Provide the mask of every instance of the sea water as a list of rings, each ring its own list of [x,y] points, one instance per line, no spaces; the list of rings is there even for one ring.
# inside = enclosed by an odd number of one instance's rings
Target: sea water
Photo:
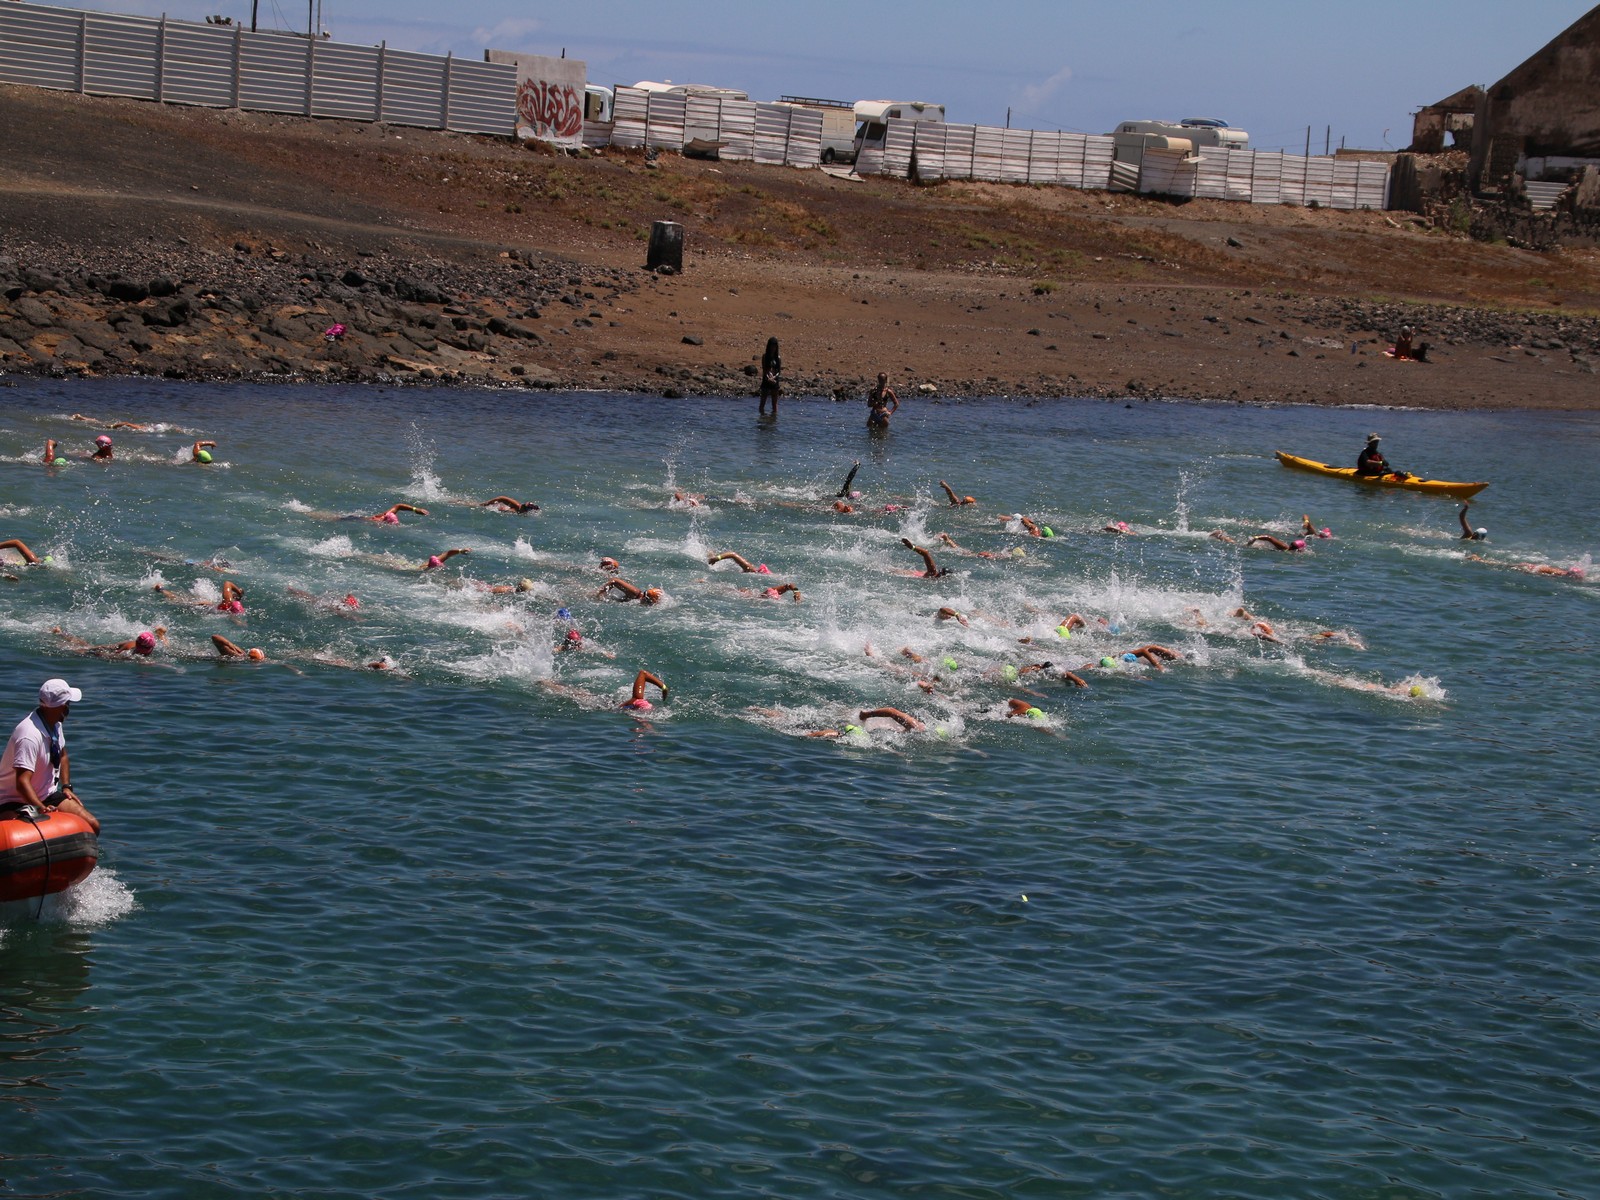
[[[0,529],[51,560],[0,581],[0,695],[19,720],[49,675],[84,689],[69,719],[73,783],[104,824],[100,869],[46,905],[12,905],[0,932],[0,1181],[16,1196],[1346,1197],[1587,1196],[1599,1193],[1596,581],[1529,574],[1518,563],[1588,566],[1597,544],[1599,418],[1567,414],[1478,414],[1151,403],[909,400],[885,439],[867,438],[864,405],[786,399],[776,422],[745,402],[620,396],[114,382],[27,382],[6,391],[0,421]],[[1371,430],[1394,463],[1436,478],[1491,480],[1469,515],[1491,538],[1463,543],[1453,501],[1285,471],[1273,450],[1350,462]],[[71,414],[152,425],[114,433],[114,462],[40,466],[45,437],[80,455],[98,431]],[[110,645],[159,624],[169,639],[151,660],[101,659],[51,631]],[[1334,533],[1296,554],[1244,547],[1251,534],[1296,538],[1303,514]],[[606,555],[661,605],[596,599]],[[648,713],[618,708],[640,668],[671,685]],[[828,738],[883,705],[921,721]],[[212,633],[268,654],[260,665],[216,659]],[[1152,641],[1180,654],[1164,671],[1119,656]],[[357,520],[399,500],[428,509],[396,526]],[[476,506],[500,493],[542,505],[525,517]],[[770,568],[761,576],[705,560],[726,549]],[[215,610],[225,579],[246,591],[242,616]],[[928,548],[949,575],[931,580],[901,538]],[[830,507],[855,461],[853,514]],[[196,438],[217,441],[211,466],[188,461]],[[804,599],[762,597],[773,582],[795,582]],[[950,508],[938,481],[979,503]]]

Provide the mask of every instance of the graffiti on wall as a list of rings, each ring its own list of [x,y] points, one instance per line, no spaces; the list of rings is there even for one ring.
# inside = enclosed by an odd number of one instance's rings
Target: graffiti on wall
[[[569,84],[554,83],[529,78],[520,82],[517,93],[517,113],[519,125],[531,128],[531,136],[550,139],[572,139],[581,133],[583,124],[582,89]]]

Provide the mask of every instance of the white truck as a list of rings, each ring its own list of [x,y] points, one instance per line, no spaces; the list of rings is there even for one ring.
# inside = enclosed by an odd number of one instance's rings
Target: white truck
[[[784,95],[776,102],[783,105],[819,111],[823,119],[820,160],[824,165],[836,162],[853,162],[855,158],[854,136],[856,127],[854,107],[850,102]]]
[[[887,121],[893,119],[906,121],[942,123],[945,118],[945,105],[919,101],[898,101],[875,100],[855,102],[854,118],[857,123],[853,141],[853,153],[858,157],[863,149],[883,150],[887,129]]]
[[[1243,130],[1231,127],[1227,122],[1212,118],[1188,118],[1178,122],[1146,120],[1121,122],[1110,135],[1114,141],[1114,157],[1116,161],[1140,165],[1145,149],[1156,149],[1192,152],[1202,147],[1217,147],[1242,150],[1248,149],[1248,134]]]

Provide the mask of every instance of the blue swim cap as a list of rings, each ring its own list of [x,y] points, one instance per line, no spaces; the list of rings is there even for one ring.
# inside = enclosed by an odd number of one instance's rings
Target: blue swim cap
[[[560,619],[565,620],[570,620],[572,619],[570,611],[567,608],[563,607],[558,609],[556,616]]]
[[[1139,656],[1131,652],[1125,652],[1122,657],[1124,662],[1133,662],[1137,661]]]

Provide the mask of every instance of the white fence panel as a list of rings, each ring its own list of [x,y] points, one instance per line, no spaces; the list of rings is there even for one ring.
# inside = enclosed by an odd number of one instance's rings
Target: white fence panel
[[[612,144],[626,148],[644,147],[648,120],[648,93],[632,87],[619,87],[614,90]]]
[[[0,2],[0,82],[75,91],[80,89],[81,35],[88,14],[21,4]]]
[[[719,97],[692,95],[686,97],[684,113],[684,144],[696,140],[714,143],[721,142],[721,102]]]
[[[1108,136],[1092,135],[1085,137],[1083,179],[1082,186],[1087,189],[1105,189],[1109,188],[1114,151],[1114,141]]]
[[[445,78],[448,82],[447,118],[442,127],[458,132],[491,134],[509,137],[514,136],[517,122],[515,104],[518,70],[514,65],[447,58],[444,67]]]
[[[326,42],[315,49],[312,115],[368,121],[378,120],[377,101],[381,56],[378,48],[350,46]]]
[[[781,106],[768,104],[758,104],[756,110],[755,120],[754,161],[766,165],[782,165],[785,159],[789,120],[787,111]]]
[[[1385,163],[1358,161],[1357,207],[1378,210],[1387,210],[1389,201],[1390,167]]]
[[[923,181],[939,181],[949,177],[946,166],[946,148],[950,128],[942,123],[918,123],[914,131],[914,148],[916,157],[918,178]]]
[[[1227,151],[1216,148],[1200,148],[1200,160],[1195,169],[1194,195],[1199,198],[1225,199],[1227,188]]]
[[[1034,184],[1054,184],[1058,182],[1061,137],[1060,133],[1039,131],[1033,133],[1029,149],[1026,183]]]
[[[998,181],[1001,177],[1004,159],[1004,129],[995,127],[974,126],[974,154],[972,179],[986,181]]]
[[[307,112],[308,92],[306,74],[308,59],[308,42],[306,38],[277,32],[258,32],[244,35],[240,58],[239,104],[241,108],[303,114]]]
[[[1084,134],[1060,134],[1060,147],[1057,159],[1056,172],[1056,182],[1061,185],[1079,188],[1084,187],[1084,157],[1087,138]]]
[[[1186,160],[1188,156],[1182,151],[1158,149],[1145,149],[1139,171],[1138,192],[1146,194],[1155,194],[1182,197],[1194,197],[1196,190],[1197,164]]]
[[[976,152],[975,141],[976,127],[971,125],[946,125],[945,130],[945,167],[948,179],[971,179]]]
[[[1248,151],[1235,151],[1231,150],[1226,152],[1226,160],[1224,190],[1224,198],[1231,201],[1249,203],[1252,197],[1253,153]]]
[[[891,120],[886,123],[884,158],[884,172],[901,177],[909,177],[911,156],[914,145],[914,122]]]
[[[651,93],[649,97],[649,103],[645,145],[658,148],[681,151],[685,139],[686,97]]]
[[[126,18],[110,14],[92,14],[86,24],[83,42],[84,50],[83,91],[94,94],[126,96],[144,99],[157,99],[159,85],[158,54],[163,38],[162,22]]]
[[[1333,192],[1333,163],[1331,159],[1313,157],[1307,161],[1306,201],[1308,205],[1314,200],[1320,205],[1327,206],[1331,204]]]
[[[1277,204],[1281,202],[1281,189],[1284,155],[1280,152],[1253,152],[1251,156],[1252,164],[1251,190],[1250,199],[1254,204]]]
[[[161,99],[166,102],[216,107],[232,107],[235,102],[233,83],[235,61],[240,35],[237,28],[168,21],[165,32],[163,64],[161,74]]]
[[[615,122],[605,122],[586,119],[583,125],[581,140],[584,147],[592,149],[617,144],[614,137]]]
[[[1002,182],[1026,183],[1029,175],[1029,161],[1033,131],[1011,129],[1002,131],[1000,178]]]
[[[723,100],[721,111],[722,137],[724,144],[720,157],[733,161],[751,161],[755,158],[757,117],[758,105],[751,101]]]
[[[1358,173],[1353,162],[1341,162],[1334,159],[1330,193],[1330,203],[1332,207],[1343,209],[1353,209],[1356,205],[1356,186]]]
[[[786,110],[788,114],[788,128],[784,163],[792,167],[805,169],[820,166],[822,147],[823,115],[821,110],[782,105],[774,105]]]

